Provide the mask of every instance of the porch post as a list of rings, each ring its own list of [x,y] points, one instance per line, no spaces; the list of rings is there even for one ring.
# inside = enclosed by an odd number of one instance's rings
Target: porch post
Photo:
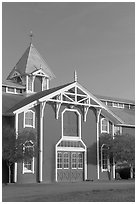
[[[115,161],[113,157],[113,179],[115,179]],[[114,138],[114,123],[112,126],[112,130],[113,140]]]
[[[101,109],[97,109],[97,178],[99,179],[100,178],[99,175],[99,120],[101,112]]]
[[[18,136],[18,113],[16,113],[15,118],[15,126],[16,136],[16,140]],[[17,162],[15,162],[14,165],[14,181],[16,184],[17,180]]]
[[[46,102],[47,101],[43,102],[40,104],[40,145],[39,160],[39,182],[42,182],[43,180],[43,122],[44,110]]]

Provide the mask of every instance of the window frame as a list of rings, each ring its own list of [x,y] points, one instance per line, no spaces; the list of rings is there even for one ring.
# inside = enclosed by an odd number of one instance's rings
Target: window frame
[[[65,108],[62,112],[62,138],[68,140],[74,140],[72,139],[77,140],[81,139],[81,115],[77,109],[71,109]],[[66,111],[73,112],[75,112],[77,114],[78,118],[78,136],[71,136],[67,135],[69,136],[64,135],[64,114]]]
[[[110,169],[109,156],[108,154],[107,157],[105,160],[107,160],[107,168],[104,168],[103,160],[104,161],[103,157],[103,153],[104,149],[103,151],[104,146],[106,146],[108,150],[110,148],[105,144],[104,143],[101,147],[101,170],[102,172],[107,171],[111,170]]]
[[[109,133],[109,121],[105,118],[101,118],[101,133]],[[103,124],[102,124],[105,119],[107,123],[107,130],[103,130],[102,127],[103,129]]]
[[[35,170],[34,172],[34,163],[35,161],[34,156],[31,160],[31,170],[30,170],[26,168],[25,167],[25,161],[23,161],[23,174],[30,173],[34,174]],[[30,148],[30,147],[34,149],[34,145],[32,141],[27,141],[26,141],[24,145],[23,148],[23,150],[24,152],[26,147],[29,148]],[[33,145],[31,146],[25,146],[25,144],[28,142],[29,142]]]
[[[119,128],[119,130],[118,129],[117,132],[119,131],[119,135],[120,134],[122,134],[122,127],[120,126],[115,126],[114,124],[114,135],[117,135],[116,131],[116,128]]]
[[[35,128],[35,112],[31,110],[26,110],[28,111],[24,111],[24,128],[27,127]],[[26,114],[28,113],[31,112],[32,113],[32,117],[33,123],[32,121],[33,124],[32,125],[28,124],[26,124]]]

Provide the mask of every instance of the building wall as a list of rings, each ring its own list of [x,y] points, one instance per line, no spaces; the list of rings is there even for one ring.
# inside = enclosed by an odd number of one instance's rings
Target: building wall
[[[39,171],[38,166],[39,158],[37,154],[37,158],[34,158],[34,173],[24,173],[23,175],[23,162],[18,163],[17,168],[17,182],[20,183],[33,183],[38,182],[39,175]],[[37,133],[37,141],[39,146],[39,137],[40,129],[39,131],[40,125],[40,108],[41,107],[37,106],[29,110],[33,110],[35,113],[35,128],[34,128]],[[24,112],[20,113],[19,112],[18,118],[19,116],[18,121],[18,132],[22,132],[24,128]],[[27,127],[27,129],[31,129],[29,128]]]
[[[61,112],[67,107],[62,105],[60,111],[59,116],[59,120],[55,119],[55,114],[53,106],[46,104],[44,115],[44,142],[43,147],[44,145],[43,160],[43,181],[44,181],[48,182],[55,181],[55,146],[57,143],[61,138]],[[81,125],[82,129],[82,134],[81,136],[83,141],[87,147],[88,152],[87,157],[87,165],[88,163],[87,170],[88,174],[87,175],[87,179],[95,179],[97,178],[96,165],[96,120],[96,114],[94,110],[93,109],[89,109],[89,111],[87,115],[87,122],[84,122],[82,117]],[[76,107],[75,107],[79,112],[81,114],[81,110]]]
[[[2,183],[8,183],[9,181],[9,170],[5,160],[2,159]],[[2,125],[3,127],[10,126],[12,128],[14,128],[15,122],[15,117],[13,116],[2,116]],[[11,182],[13,182],[14,176],[13,166],[12,164],[11,171]]]
[[[85,123],[82,118],[82,139],[85,144],[87,147],[87,180],[96,180],[97,178],[97,146],[96,137],[97,133],[96,124],[96,111],[94,109],[90,108],[87,115],[87,119]]]
[[[122,134],[129,134],[130,135],[135,136],[135,127],[122,127]]]

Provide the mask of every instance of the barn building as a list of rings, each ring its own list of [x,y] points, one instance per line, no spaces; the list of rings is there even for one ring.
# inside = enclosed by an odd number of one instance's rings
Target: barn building
[[[117,132],[135,135],[135,102],[130,100],[125,100],[109,97],[99,96],[91,93],[78,82],[77,73],[74,74],[74,80],[69,83],[58,86],[59,87],[50,88],[50,81],[55,78],[55,76],[50,69],[42,57],[31,42],[29,46],[8,76],[6,81],[2,85],[2,119],[3,125],[11,125],[11,127],[15,127],[17,133],[21,131],[25,128],[34,128],[37,133],[37,138],[40,150],[36,158],[34,158],[30,161],[15,163],[12,173],[12,181],[19,183],[52,182],[73,182],[89,180],[108,179],[108,172],[110,167],[107,158],[105,158],[105,146],[102,146],[101,151],[101,156],[99,153],[99,135],[102,133],[109,133],[114,136]],[[8,178],[7,168],[3,160],[3,182],[7,182]],[[111,177],[115,180],[115,166],[113,164]]]

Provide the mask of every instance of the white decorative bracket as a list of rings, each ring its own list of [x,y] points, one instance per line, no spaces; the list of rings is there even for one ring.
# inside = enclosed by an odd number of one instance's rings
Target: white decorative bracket
[[[85,106],[83,107],[84,111],[84,122],[86,122],[88,110],[89,110],[90,103],[90,98],[87,98],[86,102],[85,100],[85,104],[88,104],[89,106]]]
[[[56,96],[57,101],[61,101],[60,102],[56,102],[55,105],[56,120],[57,119],[59,118],[59,112],[61,105],[62,95],[61,94]]]
[[[101,115],[101,108],[99,109],[97,109],[97,123],[99,123],[100,113]]]

